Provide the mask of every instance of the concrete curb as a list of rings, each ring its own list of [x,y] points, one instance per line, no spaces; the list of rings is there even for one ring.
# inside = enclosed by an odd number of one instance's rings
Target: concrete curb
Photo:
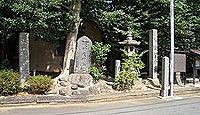
[[[11,106],[27,105],[44,104],[62,104],[73,103],[92,102],[96,102],[115,101],[119,100],[138,99],[143,98],[158,97],[160,93],[160,90],[155,90],[151,89],[153,90],[148,90],[142,91],[138,90],[133,92],[121,92],[109,94],[105,94],[89,96],[69,96],[51,95],[36,95],[14,96],[0,97],[0,107]],[[174,90],[174,94],[177,95],[183,95],[200,93],[200,87],[175,87]]]

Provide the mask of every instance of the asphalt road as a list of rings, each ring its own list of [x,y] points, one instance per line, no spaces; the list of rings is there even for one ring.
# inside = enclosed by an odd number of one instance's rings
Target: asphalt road
[[[182,99],[162,99],[154,98],[135,100],[116,101],[114,102],[84,103],[73,104],[59,105],[35,105],[15,107],[0,107],[0,115],[200,115],[200,96],[194,96],[192,97],[185,97]]]

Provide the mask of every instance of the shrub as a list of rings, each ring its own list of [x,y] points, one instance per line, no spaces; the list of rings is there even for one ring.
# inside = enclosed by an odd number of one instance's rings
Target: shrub
[[[103,45],[103,43],[95,42],[95,44],[91,46],[93,61],[92,66],[90,70],[90,74],[92,75],[94,80],[97,81],[99,80],[104,73],[104,72],[106,69],[104,64],[107,59],[107,55],[109,51],[110,52],[111,45],[107,44]]]
[[[144,64],[141,60],[141,56],[146,52],[142,52],[139,56],[137,53],[134,53],[130,56],[128,56],[126,51],[123,51],[126,57],[123,61],[121,70],[118,77],[115,79],[115,83],[117,87],[117,91],[118,90],[130,89],[134,84],[137,79],[138,81],[138,76],[140,75],[140,71],[143,67],[144,69]]]
[[[0,90],[0,95],[4,95],[4,96],[16,94],[19,92],[20,88],[20,83],[21,85],[20,79],[21,81],[20,76],[17,72],[15,72],[12,70],[1,70],[0,73],[0,88],[1,92]]]
[[[90,69],[90,73],[94,80],[94,81],[98,81],[101,77],[103,74],[103,72],[98,68],[94,65],[92,65],[92,67]]]
[[[53,84],[53,82],[50,76],[44,75],[46,76],[40,75],[36,76],[30,76],[28,80],[27,81],[27,89],[29,93],[36,94],[44,94],[46,92],[50,91],[51,87]]]

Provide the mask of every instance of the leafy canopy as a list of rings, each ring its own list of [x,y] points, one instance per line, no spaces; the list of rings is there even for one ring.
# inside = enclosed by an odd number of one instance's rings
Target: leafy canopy
[[[141,36],[141,41],[148,42],[148,37],[145,33],[150,29],[158,29],[159,43],[159,50],[160,55],[166,55],[166,49],[170,49],[170,38],[169,5],[169,0],[147,0],[149,1],[141,0],[82,0],[81,19],[89,19],[97,23],[97,24],[102,31],[102,36],[106,42],[115,43],[120,40],[124,39],[124,38],[128,31],[132,32],[134,36]],[[48,41],[57,41],[65,39],[71,28],[71,24],[74,18],[72,14],[70,5],[72,2],[72,0],[0,0],[0,32],[1,42],[5,39],[10,38],[11,34],[23,31],[34,33],[34,35],[39,37]],[[175,0],[175,46],[180,50],[199,49],[200,43],[200,12],[200,3],[195,0]]]
[[[12,33],[29,32],[34,35],[45,40],[50,41],[54,41],[60,39],[64,39],[70,28],[70,23],[73,18],[69,8],[71,0],[1,0],[0,3],[0,36],[2,40],[7,38],[8,40],[12,34]]]

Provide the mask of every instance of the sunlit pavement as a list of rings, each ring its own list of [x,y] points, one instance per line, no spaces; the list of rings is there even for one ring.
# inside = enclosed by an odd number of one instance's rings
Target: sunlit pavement
[[[47,105],[43,104],[16,107],[1,107],[0,110],[0,114],[3,115],[200,115],[200,94],[191,95],[193,94],[189,95],[186,95],[181,98],[176,98],[162,99],[155,97],[144,99],[136,99],[120,101],[108,102],[85,103],[64,104],[58,105],[51,105],[47,104]]]

